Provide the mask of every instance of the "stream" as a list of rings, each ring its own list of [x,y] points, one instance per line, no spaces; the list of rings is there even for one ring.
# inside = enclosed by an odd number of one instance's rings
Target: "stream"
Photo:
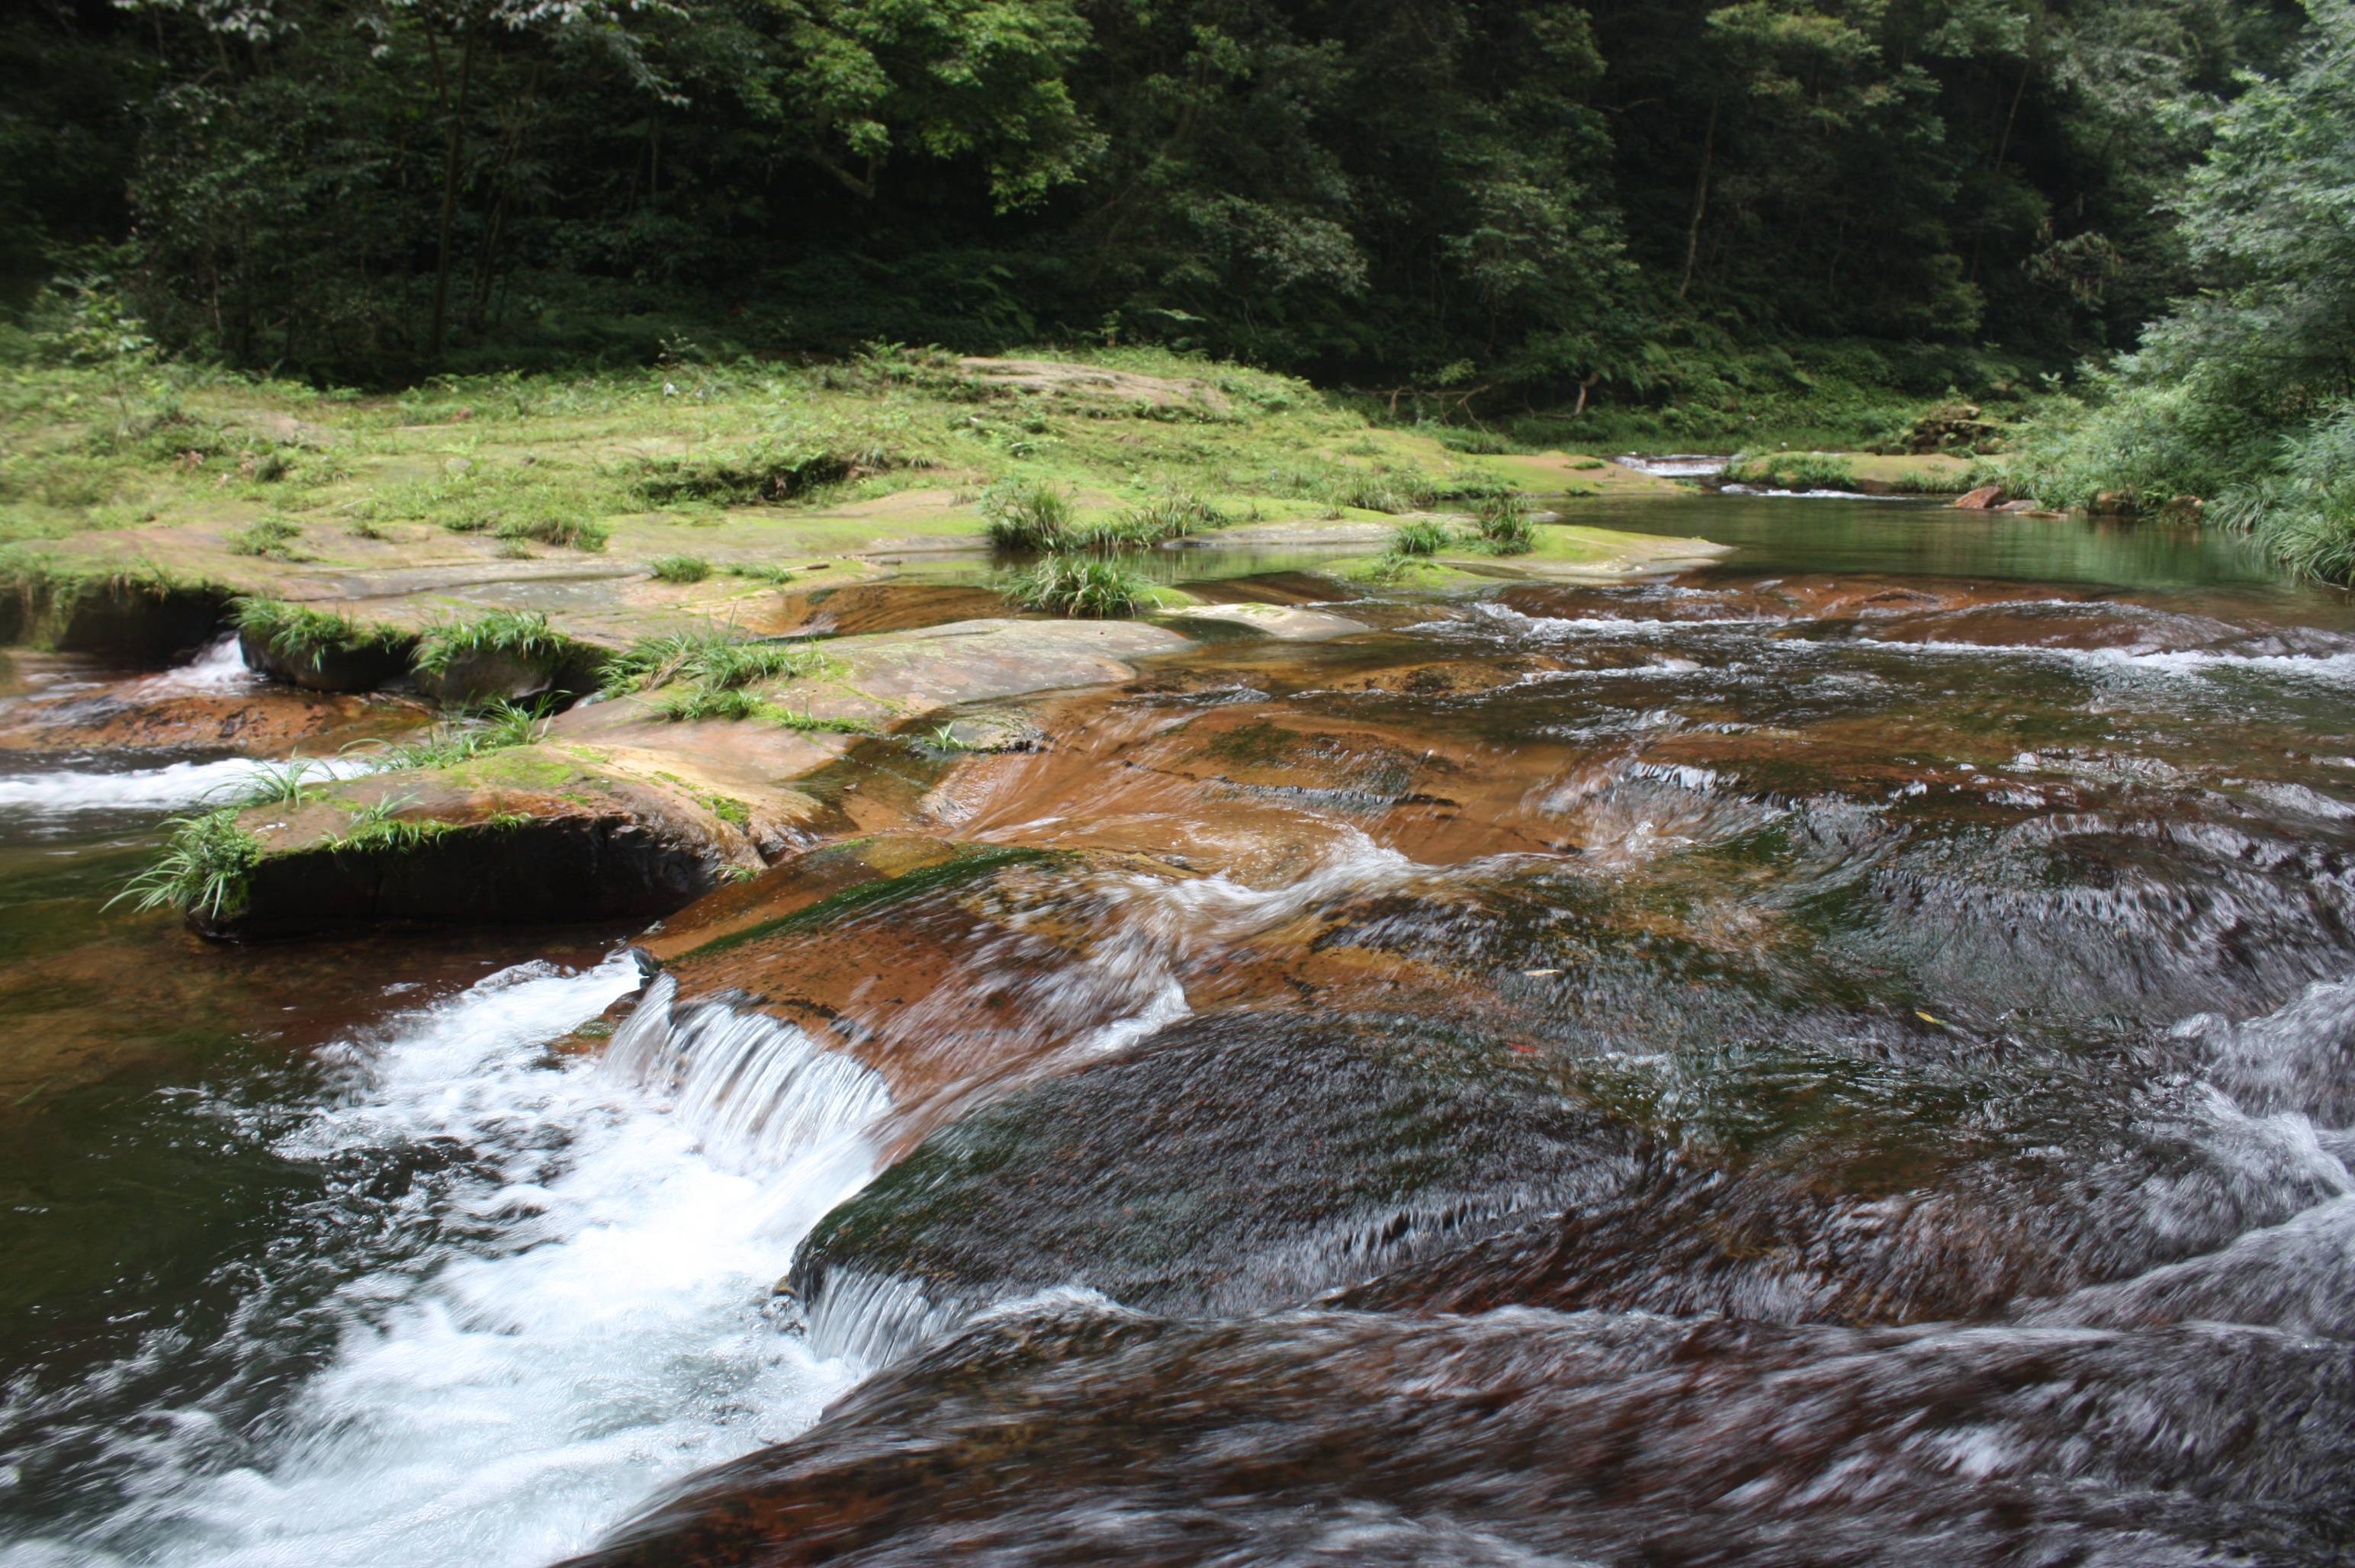
[[[1510,584],[1472,601],[1341,606],[1373,629],[1321,645],[1238,639],[1039,706],[1040,751],[922,760],[879,741],[846,763],[844,833],[895,817],[986,849],[977,876],[657,982],[602,1052],[550,1046],[645,983],[627,928],[394,932],[226,949],[105,901],[181,811],[250,766],[213,755],[51,757],[0,776],[0,1568],[78,1564],[940,1563],[2319,1562],[2355,1552],[2355,626],[2346,595],[2279,581],[2234,538],[2168,527],[1960,515],[1916,501],[1727,496],[1575,503],[1576,521],[1730,544],[1715,567],[1633,585]],[[1314,553],[1225,560],[1213,545],[1162,569],[1236,596],[1299,601]],[[802,1022],[751,1008],[783,975],[809,1006]],[[233,684],[219,654],[168,679]]]

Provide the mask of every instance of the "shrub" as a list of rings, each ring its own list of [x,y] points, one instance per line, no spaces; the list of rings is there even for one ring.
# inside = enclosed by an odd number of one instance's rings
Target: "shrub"
[[[685,555],[670,555],[658,558],[650,563],[649,571],[654,579],[666,583],[688,584],[705,581],[712,575],[713,568],[707,560]]]
[[[1118,618],[1135,614],[1150,598],[1151,589],[1143,578],[1115,562],[1055,554],[1012,580],[1007,592],[1023,608],[1068,617]]]
[[[2223,490],[2208,514],[2216,524],[2254,533],[2270,554],[2294,572],[2337,582],[2355,581],[2355,400],[2341,403],[2333,413],[2285,441],[2275,471]]]

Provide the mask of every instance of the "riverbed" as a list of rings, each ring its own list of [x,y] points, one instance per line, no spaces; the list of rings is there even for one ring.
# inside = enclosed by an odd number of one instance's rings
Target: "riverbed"
[[[1730,545],[1716,565],[1671,576],[1418,599],[1333,587],[1314,555],[1170,551],[1156,573],[1217,595],[1324,603],[1368,629],[1314,645],[1240,639],[1039,707],[1041,749],[960,758],[872,741],[840,768],[841,834],[924,831],[985,850],[972,878],[678,965],[604,1051],[571,1033],[647,983],[634,926],[383,931],[234,948],[105,902],[160,834],[240,765],[212,755],[52,757],[0,780],[0,1014],[14,1039],[1,1100],[0,1563],[266,1564],[722,1561],[1054,1562],[2314,1561],[2345,1550],[2355,1479],[2355,619],[2343,594],[2282,582],[2231,536],[2161,526],[1961,515],[1916,501],[1700,496],[1576,503],[1577,521]],[[20,660],[19,694],[116,673]]]

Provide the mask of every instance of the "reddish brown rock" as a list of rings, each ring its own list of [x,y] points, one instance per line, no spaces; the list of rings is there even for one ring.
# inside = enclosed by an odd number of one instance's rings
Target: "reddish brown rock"
[[[1951,504],[1954,509],[1987,511],[1995,509],[2005,499],[2005,492],[2000,485],[1986,485],[1968,491]]]

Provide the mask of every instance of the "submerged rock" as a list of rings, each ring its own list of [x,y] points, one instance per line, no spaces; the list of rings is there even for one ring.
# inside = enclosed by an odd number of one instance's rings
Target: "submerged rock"
[[[2333,1558],[2355,1489],[2342,1455],[2355,1411],[2355,1348],[2206,1324],[2132,1336],[2087,1330],[1778,1328],[1715,1320],[1516,1311],[1434,1318],[1309,1311],[1219,1322],[1168,1320],[1067,1300],[997,1317],[854,1390],[802,1436],[705,1472],[565,1568],[762,1568],[851,1560],[864,1564],[1338,1562],[1387,1564],[1663,1562],[1770,1563],[2105,1562],[2190,1565],[2232,1554],[2283,1563]]]
[[[788,1283],[811,1308],[817,1351],[903,1349],[918,1331],[995,1303],[1061,1285],[1094,1289],[1139,1308],[1231,1314],[1308,1298],[1423,1253],[1460,1247],[1497,1229],[1510,1215],[1585,1202],[1630,1180],[1639,1154],[1632,1128],[1562,1098],[1497,1041],[1425,1020],[1281,1011],[1225,1013],[1183,1020],[1114,1057],[1088,1062],[976,1110],[925,1141],[817,1227],[796,1256]],[[903,1286],[896,1299],[878,1298],[884,1281]]]

